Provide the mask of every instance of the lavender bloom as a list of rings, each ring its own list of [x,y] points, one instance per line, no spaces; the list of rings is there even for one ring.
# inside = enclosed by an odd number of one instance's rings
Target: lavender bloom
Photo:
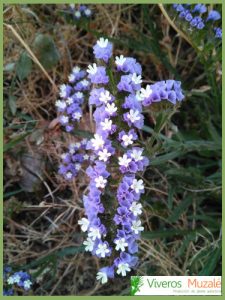
[[[94,62],[93,66],[89,65],[88,68],[87,72],[89,73],[88,77],[91,81],[91,83],[96,84],[107,84],[109,80],[109,78],[106,74],[106,70],[105,67],[101,66],[102,67],[97,67],[97,66]]]
[[[90,82],[88,80],[84,79],[81,81],[77,82],[75,86],[74,87],[75,90],[78,91],[86,91],[90,89]]]
[[[211,21],[216,21],[222,18],[221,17],[221,16],[219,12],[215,10],[211,10],[208,15],[208,18],[207,16],[206,22]]]
[[[80,69],[80,68],[76,66],[76,67],[73,68],[71,73],[68,78],[70,83],[73,83],[79,80],[84,78],[86,74],[86,72],[85,71]]]
[[[3,289],[3,296],[13,296],[14,292],[14,290],[12,289],[7,289],[9,290]]]
[[[10,285],[16,285],[21,288],[25,290],[26,291],[30,289],[32,284],[30,275],[28,273],[21,271],[14,273],[7,278],[7,284]],[[12,293],[13,290],[11,289],[6,292],[8,293]]]
[[[98,281],[99,280],[102,284],[104,284],[108,282],[108,278],[114,278],[114,267],[112,266],[110,267],[106,267],[99,269],[99,272],[98,272],[96,277]]]
[[[126,148],[128,146],[132,144],[133,144],[134,141],[137,140],[137,136],[138,137],[134,129],[131,129],[127,134],[125,131],[121,131],[118,136],[118,140],[121,142],[122,146]]]
[[[205,5],[199,4],[198,4],[194,7],[195,8],[191,10],[187,7],[189,7],[189,5],[173,5],[173,7],[178,13],[179,11],[179,18],[184,19],[193,27],[195,27],[200,30],[204,28],[205,26],[203,19],[199,16],[197,16],[193,17],[192,13],[200,13],[200,14],[204,13],[206,8]]]
[[[185,20],[189,22],[193,19],[192,14],[190,12],[186,12],[188,13],[185,15]]]
[[[59,174],[63,176],[66,180],[70,181],[78,175],[80,168],[81,170],[81,165],[85,160],[89,160],[90,159],[89,155],[85,154],[79,153],[80,149],[81,151],[87,148],[86,147],[87,142],[85,139],[80,142],[75,143],[71,143],[68,148],[68,152],[63,153],[61,156],[62,162],[59,167],[59,171],[58,169]]]
[[[69,76],[69,80],[70,84],[64,84],[60,86],[60,96],[62,99],[57,100],[55,104],[59,113],[60,113],[59,120],[60,124],[64,126],[68,133],[74,129],[74,121],[79,122],[82,116],[81,106],[83,103],[85,94],[84,93],[89,90],[90,86],[90,82],[83,78],[86,76],[86,72],[81,70],[79,67],[74,67],[71,74]]]
[[[79,6],[74,4],[70,4],[70,10],[75,19],[78,20],[82,18],[83,17],[90,17],[92,14],[92,12],[90,8],[89,8],[85,5],[81,5]]]
[[[216,27],[215,29],[214,27],[215,36],[216,38],[221,39],[222,39],[222,29],[218,27]]]
[[[122,54],[120,57],[116,57],[115,63],[117,67],[117,70],[126,73],[132,73],[130,74],[136,73],[137,75],[141,75],[142,71],[142,67],[141,66],[134,58],[130,57],[124,57]]]
[[[127,75],[125,75],[121,76],[121,79],[117,86],[118,90],[121,91],[125,91],[131,93],[135,92],[136,91],[140,90],[141,86],[140,84],[142,83],[141,75],[138,75],[135,73]]]
[[[105,61],[107,63],[110,58],[112,55],[112,43],[109,42],[108,39],[100,38],[97,42],[95,46],[93,47],[94,51],[94,56],[95,54],[96,59],[101,59]]]
[[[175,105],[178,101],[179,102],[183,100],[184,96],[181,89],[181,82],[172,80],[168,80],[166,81],[161,81],[156,83],[152,85],[147,85],[146,89],[141,89],[141,97],[143,106],[147,106],[155,102],[158,102],[162,100],[167,100],[173,104]]]
[[[139,110],[137,110],[131,109],[129,112],[124,114],[124,119],[128,124],[131,128],[131,126],[135,126],[137,128],[141,129],[143,127],[144,123],[144,118],[142,114],[141,114]]]
[[[207,7],[203,4],[196,4],[194,8],[193,10],[192,8],[192,12],[195,13],[197,12],[198,13],[202,14],[206,12],[207,11]]]
[[[173,4],[173,8],[178,12],[180,12],[186,9],[185,8],[183,5],[179,4]]]
[[[205,27],[205,23],[211,21],[213,22],[218,20],[221,19],[221,14],[216,10],[212,10],[209,12],[207,17],[203,19],[201,16],[194,16],[191,14],[199,14],[201,15],[208,11],[206,5],[202,4],[196,4],[192,10],[189,9],[189,6],[185,5],[181,5],[175,4],[172,6],[178,13],[179,11],[179,18],[184,19],[189,23],[191,27],[196,28],[199,30],[201,30]],[[216,38],[220,38],[220,31],[218,31],[218,34],[214,34]]]
[[[83,242],[85,250],[102,259],[109,257],[113,257],[112,265],[101,268],[97,274],[97,279],[105,283],[116,274],[124,276],[136,266],[138,259],[134,254],[139,250],[137,242],[144,228],[141,224],[142,205],[139,201],[144,191],[144,181],[138,178],[138,172],[143,172],[149,163],[149,159],[143,155],[144,149],[137,146],[138,142],[137,129],[142,129],[144,122],[144,117],[142,113],[143,107],[153,103],[166,100],[174,104],[184,99],[180,82],[172,80],[160,81],[142,88],[142,67],[134,58],[121,55],[115,58],[116,74],[113,85],[111,81],[112,74],[108,76],[109,67],[108,62],[112,55],[112,44],[101,37],[94,46],[94,55],[101,62],[89,65],[84,77],[80,70],[75,69],[70,79],[72,86],[66,86],[62,88],[62,98],[57,103],[58,111],[63,114],[60,121],[68,128],[72,127],[74,122],[82,116],[81,107],[85,97],[85,91],[93,85],[89,94],[89,104],[94,106],[93,118],[95,122],[95,132],[92,138],[84,143],[77,143],[70,145],[68,151],[62,155],[62,163],[59,169],[59,173],[69,180],[77,176],[84,161],[89,161],[86,171],[89,181],[87,192],[83,197],[85,216],[78,221],[82,231],[87,233],[87,239]],[[112,231],[108,226],[108,221],[115,229],[115,233],[112,237]],[[119,184],[115,186],[113,177],[114,173]],[[122,147],[117,148],[113,146],[119,142]],[[176,7],[181,13],[181,6]],[[189,7],[184,4],[184,11]],[[190,16],[186,15],[186,19],[191,20]],[[116,195],[111,199],[110,194]]]
[[[90,93],[89,102],[90,105],[94,105],[99,106],[102,104],[102,100],[101,102],[100,97],[101,93],[104,94],[105,90],[104,88],[93,88]]]

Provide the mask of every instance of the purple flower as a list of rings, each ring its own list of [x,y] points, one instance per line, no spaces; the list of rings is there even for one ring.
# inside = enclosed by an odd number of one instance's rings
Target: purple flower
[[[197,25],[197,29],[201,30],[201,28],[202,30],[205,26],[204,22],[199,22]]]
[[[138,101],[137,96],[134,94],[129,94],[125,99],[124,103],[122,105],[123,108],[126,109],[130,109],[137,110],[141,112],[142,110],[142,105],[140,101]]]
[[[207,16],[206,22],[209,21],[216,21],[220,19],[221,19],[221,15],[218,11],[214,10],[211,10],[208,15],[208,18]]]
[[[153,103],[154,102],[158,102],[162,100],[167,100],[173,104],[176,104],[177,101],[179,101],[183,100],[184,96],[182,92],[181,85],[180,81],[168,80],[166,81],[161,81],[156,83],[152,85],[147,85],[146,89],[141,89],[141,92],[140,97],[142,98],[143,102],[142,101],[143,106],[147,106]]]
[[[70,83],[73,83],[79,80],[84,78],[86,74],[86,72],[85,71],[80,69],[80,68],[76,66],[76,68],[75,66],[72,70],[72,73],[70,74],[68,78]]]
[[[180,4],[173,4],[173,8],[178,12],[180,12],[184,10],[185,10],[184,6]]]
[[[70,145],[68,151],[62,155],[62,161],[58,171],[69,181],[78,175],[83,164],[88,162],[86,173],[89,179],[89,184],[83,197],[83,202],[85,213],[85,217],[78,221],[82,231],[87,233],[87,239],[83,242],[85,250],[100,258],[110,257],[116,257],[110,266],[100,268],[96,278],[105,284],[109,278],[113,278],[115,272],[119,275],[124,276],[136,266],[138,258],[134,255],[138,250],[137,242],[144,228],[141,224],[142,205],[139,200],[144,192],[144,181],[138,177],[138,172],[143,172],[149,163],[149,159],[143,155],[144,149],[139,147],[134,147],[134,143],[138,139],[137,128],[141,129],[144,124],[143,107],[157,102],[166,100],[174,104],[184,98],[180,82],[173,80],[160,81],[142,88],[142,67],[134,58],[121,55],[115,58],[116,70],[115,82],[117,82],[117,86],[110,81],[113,76],[113,68],[109,77],[107,73],[112,64],[105,66],[112,55],[112,44],[107,40],[100,38],[94,47],[94,53],[96,58],[104,61],[104,66],[99,66],[95,63],[88,66],[87,72],[83,72],[78,68],[74,68],[69,78],[71,85],[64,85],[61,89],[61,98],[55,103],[60,114],[59,119],[69,132],[74,128],[74,123],[80,120],[82,113],[81,106],[88,96],[89,104],[94,106],[93,118],[95,122],[95,131],[92,138],[83,142],[79,142]],[[187,21],[193,22],[192,16],[187,5],[177,5],[176,10],[183,13]],[[102,213],[109,214],[115,228],[115,236],[111,237],[112,233],[106,225]],[[115,189],[113,174],[120,176],[120,181]],[[112,193],[113,199],[116,203],[109,203],[111,211],[108,210],[108,202]],[[196,27],[203,21],[195,17]],[[104,87],[96,88],[96,84],[104,84]],[[118,141],[122,147],[114,148]]]
[[[97,42],[93,48],[94,50],[94,54],[96,59],[101,59],[105,61],[107,63],[110,58],[111,58],[112,54],[112,43],[109,42],[108,39],[100,38]]]
[[[118,136],[118,140],[122,142],[120,143],[124,146],[122,147],[126,147],[132,144],[133,144],[133,142],[137,139],[137,135],[135,131],[133,130],[135,129],[130,129],[128,133],[126,133],[123,131],[120,132]]]
[[[88,66],[88,68],[87,72],[89,73],[88,77],[91,81],[91,83],[96,84],[107,84],[109,80],[109,78],[106,74],[106,70],[104,66],[96,67],[98,66],[94,63],[91,67],[91,65]]]
[[[206,12],[207,11],[207,7],[203,4],[196,4],[193,10],[192,11],[194,14],[196,12],[202,14]]]
[[[84,79],[81,81],[77,82],[77,83],[74,87],[75,90],[78,91],[84,91],[89,90],[90,86],[90,82],[88,80]]]
[[[222,29],[218,27],[217,27],[215,28],[214,29],[216,39],[217,38],[222,39]]]
[[[102,103],[99,98],[100,98],[100,94],[105,92],[105,89],[103,88],[93,88],[90,93],[89,102],[89,104],[93,105],[100,106]]]
[[[63,84],[63,85],[60,86],[60,97],[66,99],[64,98],[68,98],[69,97],[72,90],[71,86]]]
[[[185,17],[185,20],[189,22],[193,19],[193,17],[191,13],[187,13]]]
[[[134,74],[125,75],[121,76],[120,82],[118,83],[117,87],[119,91],[125,91],[131,93],[136,92],[134,91],[140,90],[141,86],[140,84],[142,83],[141,76],[136,74],[137,73],[132,73]]]
[[[124,114],[123,117],[124,115],[124,119],[127,123],[128,122],[129,127],[134,126],[140,129],[143,127],[144,123],[144,119],[143,115],[139,112],[139,110],[130,109],[130,111],[129,112]]]
[[[142,68],[140,64],[133,58],[129,57],[124,57],[122,54],[120,57],[116,57],[115,64],[116,62],[117,70],[120,71],[121,71],[125,73],[132,73],[130,74],[136,73],[137,75],[141,75],[142,71]]]
[[[102,284],[104,284],[108,282],[108,278],[114,278],[114,266],[107,266],[109,267],[104,267],[98,270],[100,271],[98,272],[96,277],[98,281],[99,280]]]
[[[85,5],[80,5],[78,8],[77,4],[75,7],[75,4],[70,4],[70,10],[76,20],[79,20],[82,16],[85,17],[90,17],[92,15],[92,11]]]
[[[9,290],[3,289],[3,296],[13,296],[14,292],[14,290],[12,289],[7,289]]]

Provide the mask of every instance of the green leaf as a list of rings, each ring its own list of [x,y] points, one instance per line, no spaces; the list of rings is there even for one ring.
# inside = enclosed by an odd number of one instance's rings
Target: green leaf
[[[213,273],[218,264],[221,259],[222,253],[221,243],[219,243],[218,247],[214,249],[210,255],[209,256],[203,268],[198,275],[201,276],[208,276],[213,275]]]
[[[78,247],[68,247],[58,251],[58,252],[55,253],[56,257],[61,258],[68,255],[74,255],[78,253],[84,252],[85,247],[84,246],[80,246]]]
[[[188,235],[193,233],[200,234],[208,234],[208,232],[203,228],[199,228],[194,230],[188,229],[169,229],[153,231],[151,232],[147,231],[143,232],[141,236],[143,239],[147,239],[152,240],[150,239],[167,238],[176,236],[180,236],[183,237],[184,235]],[[209,231],[214,232],[219,230],[215,228],[208,228]]]
[[[168,202],[167,207],[168,205],[169,210],[172,210],[173,204],[173,198],[175,191],[175,187],[173,186],[169,186],[168,195]]]
[[[18,61],[17,60],[16,69],[16,74],[20,80],[21,81],[25,79],[31,73],[32,69],[32,61],[31,59],[25,51],[20,55],[20,57]]]
[[[84,246],[76,246],[72,247],[67,247],[60,250],[54,252],[50,254],[32,261],[28,264],[21,266],[21,269],[28,269],[33,268],[40,265],[50,263],[48,262],[53,262],[58,258],[62,258],[68,255],[74,255],[78,253],[84,252]]]
[[[55,66],[58,62],[60,58],[60,55],[58,50],[53,40],[49,35],[39,34],[38,34],[35,39],[33,45],[35,53],[37,56],[42,65],[47,69],[50,69]]]
[[[13,116],[15,116],[17,110],[16,101],[17,98],[15,96],[11,95],[9,95],[8,102],[10,110]]]
[[[185,212],[192,203],[193,202],[193,198],[192,195],[190,195],[186,197],[174,210],[172,214],[168,219],[169,222],[176,222],[179,218],[181,214]]]
[[[145,239],[152,239],[165,238],[177,236],[182,236],[190,233],[191,231],[192,230],[188,230],[172,229],[167,229],[163,230],[152,231],[154,232],[145,231],[141,236]]]
[[[9,150],[15,146],[23,140],[24,140],[26,136],[27,136],[32,132],[27,132],[23,134],[22,134],[17,137],[13,139],[9,142],[3,146],[3,152],[5,152]]]
[[[19,190],[12,191],[4,194],[3,197],[4,199],[9,198],[15,195],[24,191],[23,189],[17,189]]]
[[[151,159],[151,166],[157,166],[165,163],[176,158],[177,157],[183,156],[181,155],[184,154],[180,149],[179,151],[175,151],[162,155],[159,156],[155,158]]]

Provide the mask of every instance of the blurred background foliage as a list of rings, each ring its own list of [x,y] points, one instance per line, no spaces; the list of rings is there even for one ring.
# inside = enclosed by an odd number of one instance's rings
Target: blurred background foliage
[[[40,295],[126,295],[130,293],[130,278],[119,278],[103,286],[98,285],[95,280],[95,275],[99,265],[98,260],[83,252],[82,242],[83,236],[76,222],[83,214],[82,195],[87,185],[87,178],[82,177],[68,185],[57,173],[57,167],[65,147],[70,142],[90,135],[90,119],[88,107],[76,135],[72,136],[59,127],[54,104],[58,96],[57,87],[66,81],[73,66],[78,65],[85,67],[93,61],[92,46],[98,36],[108,37],[114,44],[114,55],[134,56],[143,66],[144,83],[152,83],[159,80],[170,79],[181,80],[186,97],[180,107],[150,107],[145,110],[145,125],[141,136],[142,142],[146,144],[151,163],[143,176],[146,186],[146,192],[142,199],[144,210],[142,218],[145,229],[140,244],[140,262],[135,275],[221,275],[221,133],[222,129],[221,92],[221,42],[214,41],[205,28],[200,33],[190,32],[172,13],[171,6],[125,4],[121,5],[89,5],[92,12],[91,18],[75,19],[67,5],[4,5],[4,193],[4,261],[16,270],[22,269],[30,272],[34,281],[33,290],[29,294]],[[183,38],[168,21],[168,17],[187,38]],[[221,11],[220,4],[213,7]]]

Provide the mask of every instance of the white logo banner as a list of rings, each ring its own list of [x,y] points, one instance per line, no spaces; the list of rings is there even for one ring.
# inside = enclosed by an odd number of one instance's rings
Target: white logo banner
[[[131,294],[134,295],[221,295],[221,276],[131,276]]]

